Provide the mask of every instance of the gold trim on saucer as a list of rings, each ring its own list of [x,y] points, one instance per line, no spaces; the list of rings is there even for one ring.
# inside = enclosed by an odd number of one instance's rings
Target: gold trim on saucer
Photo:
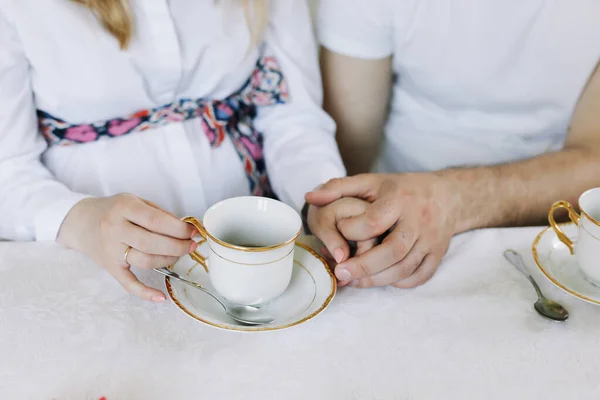
[[[331,302],[337,291],[337,281],[333,273],[325,260],[310,247],[302,243],[295,243],[295,245],[300,247],[312,254],[319,261],[320,261],[330,277],[331,281],[331,290],[329,295],[320,307],[316,311],[300,320],[292,323],[280,326],[264,327],[246,327],[242,329],[232,326],[224,325],[208,321],[194,314],[184,307],[179,300],[175,298],[169,278],[165,276],[165,282],[168,294],[173,302],[185,313],[192,318],[211,326],[222,329],[231,331],[248,332],[275,331],[284,329],[299,325],[313,318],[322,312]],[[175,266],[171,266],[170,270]]]
[[[551,231],[555,233],[552,227],[548,227],[541,231],[538,235],[534,241],[532,245],[532,252],[534,260],[537,266],[540,270],[552,283],[558,287],[574,296],[583,300],[591,303],[600,305],[600,301],[589,298],[578,293],[566,287],[549,274],[546,270],[542,265],[539,259],[538,254],[537,248],[541,240],[545,234],[549,231]],[[577,225],[571,222],[563,223],[557,225],[563,226]]]
[[[198,230],[199,234],[205,238],[209,238],[216,243],[224,247],[235,250],[247,252],[264,252],[273,250],[278,249],[292,243],[296,241],[301,234],[303,230],[302,226],[295,235],[290,239],[282,243],[276,244],[271,246],[259,247],[249,247],[241,246],[230,244],[219,239],[214,236],[208,232],[204,226],[197,218],[193,217],[185,217],[181,220],[192,225]]]
[[[311,298],[311,302],[304,311],[310,307],[315,300],[317,295],[316,286],[317,284],[313,275],[301,262],[294,260],[294,263],[298,265],[303,269],[306,271],[306,272],[311,278],[315,287],[315,292],[312,299]],[[337,283],[336,286],[337,288]]]

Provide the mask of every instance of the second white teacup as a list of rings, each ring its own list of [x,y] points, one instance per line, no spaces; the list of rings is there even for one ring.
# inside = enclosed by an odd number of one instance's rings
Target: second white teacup
[[[587,191],[580,196],[579,203],[580,214],[578,214],[570,203],[565,201],[560,201],[554,204],[549,214],[549,220],[550,224],[555,231],[558,237],[569,249],[576,257],[581,271],[588,281],[600,287],[600,188],[595,188]],[[570,219],[578,226],[578,235],[575,242],[565,234],[555,220],[554,217],[555,210],[563,208],[568,211]]]
[[[193,225],[207,242],[209,250],[207,254],[191,253],[192,258],[207,267],[212,284],[221,296],[234,303],[244,305],[258,305],[273,300],[282,294],[290,283],[293,269],[295,242],[302,230],[302,222],[300,216],[294,209],[279,201],[260,197],[238,197],[222,201],[209,208],[204,215],[202,222],[193,217],[185,217],[184,221]]]

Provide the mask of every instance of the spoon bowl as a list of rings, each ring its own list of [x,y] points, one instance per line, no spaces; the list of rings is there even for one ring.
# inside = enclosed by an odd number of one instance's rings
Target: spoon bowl
[[[545,298],[541,299],[538,299],[534,305],[534,307],[539,314],[551,320],[558,321],[565,321],[569,318],[569,314],[565,308],[561,305],[555,302]]]
[[[259,308],[251,306],[231,305],[227,308],[226,306],[225,310],[228,315],[235,320],[241,323],[248,325],[262,325],[271,323],[274,321],[274,317],[260,310]]]

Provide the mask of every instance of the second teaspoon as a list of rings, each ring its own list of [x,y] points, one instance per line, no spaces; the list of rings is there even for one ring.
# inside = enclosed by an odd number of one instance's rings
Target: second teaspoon
[[[568,311],[560,304],[550,300],[545,297],[534,279],[527,270],[520,254],[513,250],[508,249],[504,253],[505,258],[515,266],[520,271],[525,275],[532,284],[537,292],[538,298],[534,305],[535,310],[541,315],[549,319],[556,321],[565,321],[568,319],[569,315]]]

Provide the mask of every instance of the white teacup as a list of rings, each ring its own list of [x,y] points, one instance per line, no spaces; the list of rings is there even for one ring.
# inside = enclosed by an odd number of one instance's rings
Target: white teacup
[[[202,255],[196,252],[189,255],[196,261],[202,264],[208,270],[211,282],[220,295],[234,303],[244,305],[256,305],[273,300],[282,294],[290,283],[293,267],[295,242],[302,230],[302,222],[298,213],[292,208],[281,202],[271,199],[259,197],[238,197],[222,201],[209,208],[204,215],[202,223],[194,217],[185,217],[184,221],[193,225],[208,244],[208,254]]]
[[[580,211],[579,215],[568,201],[560,201],[554,204],[549,214],[549,220],[550,224],[555,231],[558,237],[570,249],[571,254],[575,254],[580,269],[583,275],[592,283],[600,287],[600,188],[595,188],[588,191],[581,195],[578,202]],[[562,208],[567,210],[570,218],[578,227],[578,236],[575,243],[565,234],[556,222],[554,216],[555,210]]]

